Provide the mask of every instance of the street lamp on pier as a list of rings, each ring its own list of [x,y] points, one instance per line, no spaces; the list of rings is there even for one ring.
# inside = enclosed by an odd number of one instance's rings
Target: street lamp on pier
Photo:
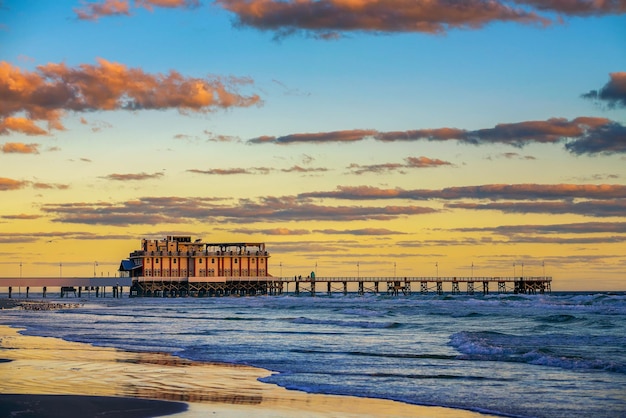
[[[94,268],[93,275],[95,279],[96,277],[96,267],[98,266],[98,262],[96,261],[94,261],[93,266],[94,264]]]
[[[357,278],[360,278],[359,262],[357,262]]]
[[[396,271],[397,267],[396,262],[394,262],[394,280],[396,277]]]
[[[436,269],[436,277],[438,280],[439,276],[438,263],[438,262],[435,263]]]

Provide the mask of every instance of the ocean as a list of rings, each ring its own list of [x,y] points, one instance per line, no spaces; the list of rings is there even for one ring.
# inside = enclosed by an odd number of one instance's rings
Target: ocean
[[[626,417],[626,293],[578,293],[554,292],[546,295],[429,295],[391,296],[383,294],[315,296],[274,296],[164,299],[160,298],[83,299],[81,308],[44,312],[12,310],[0,311],[0,324],[26,328],[23,334],[59,337],[68,340],[129,350],[166,352],[190,360],[251,365],[271,370],[271,374],[261,381],[306,392],[392,399],[413,404],[442,406],[516,417]]]

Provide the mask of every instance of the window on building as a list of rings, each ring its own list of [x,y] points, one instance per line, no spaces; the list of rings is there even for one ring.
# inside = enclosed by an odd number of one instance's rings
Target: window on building
[[[234,262],[236,265],[238,263],[238,259],[235,259]]]
[[[177,263],[177,259],[174,259],[173,262],[175,265]]]
[[[202,260],[200,257],[199,262],[199,264],[202,264]]]
[[[159,263],[159,259],[155,259],[155,263],[158,264]]]

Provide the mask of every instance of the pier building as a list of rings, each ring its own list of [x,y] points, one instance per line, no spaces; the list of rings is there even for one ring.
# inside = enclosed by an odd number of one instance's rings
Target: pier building
[[[133,297],[187,297],[277,295],[290,292],[296,295],[314,295],[338,293],[408,295],[412,293],[427,294],[451,294],[500,293],[533,294],[551,292],[552,276],[523,276],[446,277],[434,276],[386,277],[319,277],[313,272],[307,276],[277,277],[269,273],[270,256],[264,243],[232,242],[220,243],[204,242],[200,239],[192,240],[191,236],[168,236],[163,239],[150,240],[142,238],[140,249],[130,253],[128,258],[121,261],[119,268],[119,277],[109,278],[85,277],[0,277],[0,294],[5,287],[10,299],[16,288],[21,295],[21,289],[25,289],[27,299],[31,290],[40,286],[44,299],[50,287],[60,288],[61,296],[80,296],[83,289],[89,296],[94,289],[96,297],[105,297],[107,286],[111,288],[113,297],[121,297],[123,293]],[[131,287],[128,293],[123,292],[123,287]]]
[[[131,253],[128,259],[122,261],[120,267],[120,277],[132,277],[131,296],[202,296],[228,294],[240,294],[273,293],[274,288],[273,281],[268,272],[269,256],[264,243],[237,242],[219,243],[204,242],[200,239],[192,240],[190,236],[168,236],[160,240],[152,240],[142,239],[140,249]]]

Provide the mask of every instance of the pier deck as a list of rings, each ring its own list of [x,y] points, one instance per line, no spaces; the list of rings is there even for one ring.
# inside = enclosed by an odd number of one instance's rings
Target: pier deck
[[[384,293],[395,295],[416,293],[425,294],[431,293],[442,294],[446,292],[454,294],[466,293],[471,295],[477,293],[488,294],[494,291],[498,293],[534,294],[551,292],[552,277],[544,276],[500,277],[495,276],[477,277],[436,277],[432,276],[416,277],[302,277],[242,276],[228,277],[224,276],[212,277],[127,277],[105,278],[81,277],[56,278],[46,277],[16,278],[0,278],[0,288],[6,288],[10,298],[18,287],[26,290],[27,298],[30,288],[42,288],[45,297],[47,288],[56,287],[61,288],[61,296],[73,294],[80,296],[82,290],[101,290],[104,296],[106,287],[111,287],[113,296],[120,297],[123,287],[130,287],[129,297],[186,297],[276,295],[290,293],[308,295],[340,293],[347,294]]]
[[[9,298],[12,298],[17,290],[19,296],[24,292],[25,297],[29,298],[31,292],[39,288],[43,298],[48,297],[48,292],[55,288],[59,288],[60,297],[71,296],[81,297],[84,290],[90,296],[92,291],[96,297],[105,297],[107,288],[111,288],[111,295],[114,297],[121,297],[124,287],[130,287],[133,280],[129,277],[21,277],[0,277],[0,289],[5,289]]]
[[[551,292],[552,277],[542,276],[502,277],[334,277],[262,277],[138,277],[134,278],[130,293],[130,297],[177,297],[192,296],[196,297],[237,295],[238,296],[283,294],[291,291],[295,295],[306,294],[314,296],[321,293],[331,294],[339,292],[344,293],[385,293],[395,295],[402,294],[406,295],[416,292],[425,294],[433,292],[439,294],[446,292],[457,294],[464,292],[471,294],[479,293],[488,294],[493,290],[499,293],[512,293],[531,294]],[[494,290],[490,287],[494,283]]]

